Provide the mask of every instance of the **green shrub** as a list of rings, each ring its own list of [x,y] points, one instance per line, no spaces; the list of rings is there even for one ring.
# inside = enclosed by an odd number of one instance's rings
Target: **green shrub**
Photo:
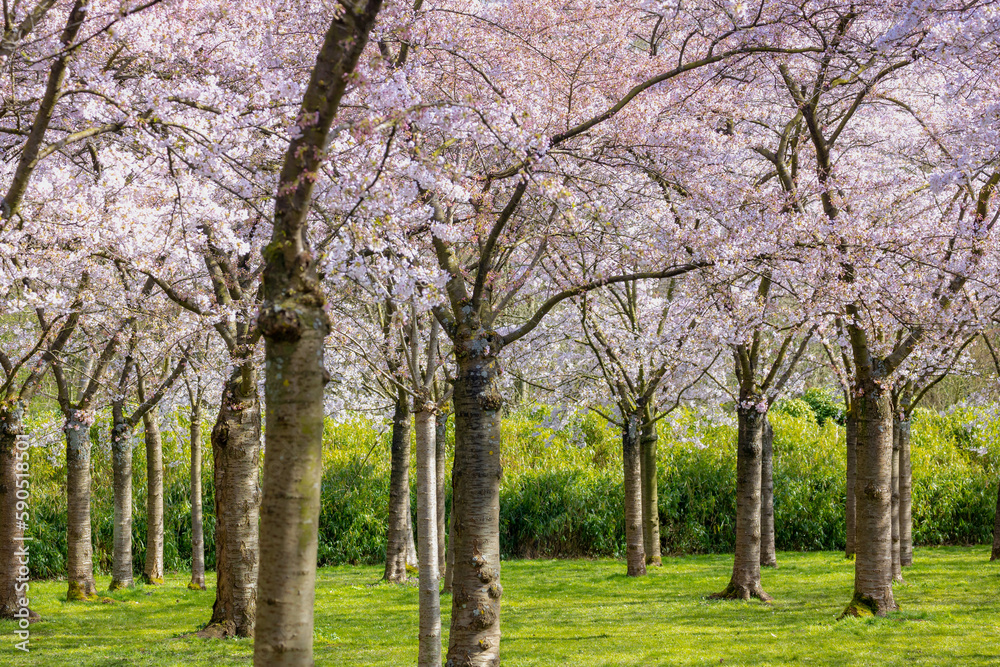
[[[505,557],[622,556],[625,548],[620,432],[593,413],[575,417],[557,431],[540,425],[548,411],[528,405],[503,419],[501,448],[504,470],[500,491],[500,550]],[[962,408],[943,415],[917,409],[912,425],[913,531],[915,545],[990,542],[1000,450],[996,445],[1000,421],[984,411]],[[829,408],[833,395],[826,395],[827,404],[807,398],[779,401],[769,415],[774,428],[774,499],[777,548],[784,550],[842,549],[844,542],[845,462],[844,433]],[[732,551],[735,525],[735,425],[710,421],[697,413],[682,411],[658,424],[658,491],[662,546],[665,553],[707,553]],[[368,418],[358,417],[343,423],[328,422],[324,434],[324,462],[318,557],[321,565],[381,562],[384,558],[390,468],[388,433]],[[64,449],[32,450],[32,576],[49,577],[65,574],[66,527]],[[165,565],[170,571],[190,567],[187,423],[176,416],[174,427],[164,430],[165,490]],[[105,414],[94,429],[92,510],[96,567],[105,574],[110,568],[113,536],[110,457]],[[140,428],[135,437],[133,537],[135,573],[141,572],[145,545],[145,460]],[[207,567],[214,567],[214,522],[209,425],[205,423],[203,472]],[[32,427],[51,431],[54,417],[42,417]],[[449,422],[449,468],[455,435]]]
[[[602,556],[622,556],[625,552],[623,487],[617,476],[606,471],[577,469],[557,469],[549,471],[529,471],[503,486],[501,492],[500,542],[502,556],[511,558]]]
[[[814,387],[806,390],[802,396],[802,400],[809,404],[819,425],[823,425],[830,419],[843,427],[846,422],[845,409],[842,398],[835,392],[827,388]]]
[[[816,419],[816,416],[811,405],[801,398],[781,398],[776,401],[769,414],[774,414],[778,413],[790,416],[796,418],[805,418]]]

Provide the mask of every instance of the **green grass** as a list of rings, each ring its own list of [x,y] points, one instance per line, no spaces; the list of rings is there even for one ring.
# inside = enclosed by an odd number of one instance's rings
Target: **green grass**
[[[707,601],[704,596],[725,587],[731,565],[731,555],[673,557],[644,579],[627,579],[622,562],[610,560],[512,561],[503,564],[502,656],[506,666],[733,665],[879,665],[987,665],[1000,663],[1000,594],[1000,563],[990,565],[988,547],[917,548],[914,566],[905,570],[906,583],[895,588],[902,611],[886,619],[835,619],[850,598],[854,567],[835,552],[779,553],[780,569],[764,573],[764,588],[777,599],[773,605]],[[251,641],[202,640],[189,636],[207,620],[215,593],[187,591],[185,575],[173,575],[163,587],[147,587],[110,595],[112,603],[66,603],[64,581],[44,581],[31,583],[32,604],[46,620],[31,627],[31,653],[15,652],[12,622],[0,622],[0,664],[85,667],[100,665],[247,665],[253,652]],[[416,661],[416,587],[375,585],[381,568],[344,566],[320,570],[317,589],[315,647],[316,665],[410,665]]]

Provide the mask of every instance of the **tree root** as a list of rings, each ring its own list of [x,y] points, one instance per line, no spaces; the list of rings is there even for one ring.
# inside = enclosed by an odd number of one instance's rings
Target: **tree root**
[[[210,624],[196,633],[196,636],[203,639],[226,639],[236,637],[236,632],[235,623],[231,621]]]
[[[764,591],[759,583],[748,585],[731,582],[723,591],[708,596],[708,599],[719,600],[746,600],[757,599],[766,603],[772,602],[773,598]]]
[[[894,604],[893,608],[890,609],[882,606],[873,598],[855,592],[853,599],[838,618],[839,621],[847,617],[885,617],[889,611],[898,611],[899,606]]]

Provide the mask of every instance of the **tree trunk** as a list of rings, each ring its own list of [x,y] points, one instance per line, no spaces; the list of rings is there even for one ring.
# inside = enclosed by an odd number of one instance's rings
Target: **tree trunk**
[[[893,430],[893,442],[891,466],[891,538],[892,572],[893,581],[902,581],[902,573],[900,559],[899,485],[900,437],[899,419],[897,415],[894,419]]]
[[[258,570],[258,523],[260,498],[259,473],[261,442],[260,409],[255,372],[252,362],[247,361],[235,370],[225,384],[218,416],[211,437],[213,450],[216,527],[215,534],[217,585],[216,598],[210,623],[199,635],[206,637],[253,637],[256,615],[256,589]]]
[[[114,512],[113,541],[114,545],[112,572],[112,580],[108,590],[116,590],[133,586],[132,535],[132,447],[131,438],[133,430],[130,424],[126,423],[122,415],[123,405],[117,402],[114,407],[114,413],[111,438],[113,474]]]
[[[192,531],[192,577],[188,587],[193,590],[205,590],[204,536],[203,519],[201,474],[202,463],[201,442],[201,412],[202,408],[199,389],[199,398],[192,407],[190,421],[190,448],[191,452],[190,477],[190,496]]]
[[[384,579],[392,583],[401,583],[407,580],[406,566],[410,540],[412,535],[410,528],[410,499],[409,476],[410,452],[410,414],[407,395],[399,390],[394,411],[390,454],[391,460],[390,491],[386,543],[386,556]]]
[[[500,412],[503,402],[497,386],[498,363],[495,356],[502,345],[493,336],[479,329],[474,334],[456,337],[454,348],[458,364],[454,395],[456,445],[453,472],[453,541],[449,550],[449,558],[452,563],[452,610],[447,663],[453,667],[493,667],[500,662],[500,601],[502,593],[500,577],[499,512],[499,488],[502,471],[500,459]]]
[[[454,545],[456,544],[455,529],[455,498],[454,494],[455,484],[455,473],[454,466],[452,466],[451,475],[452,498],[451,509],[448,519],[448,531],[447,544],[445,554],[445,560],[446,564],[443,576],[443,592],[452,593],[452,589],[454,569]],[[457,417],[456,419],[456,450],[457,448]]]
[[[443,579],[443,592],[452,593],[453,576],[454,572],[454,556],[455,534],[454,524],[455,522],[454,497],[453,495],[452,511],[449,517],[448,524],[448,542],[446,550],[446,564]],[[998,507],[1000,507],[1000,501],[998,501]]]
[[[756,598],[769,602],[772,598],[762,589],[760,573],[761,522],[761,479],[762,439],[766,416],[754,407],[746,408],[737,409],[738,420],[737,465],[737,506],[736,535],[733,574],[729,585],[721,592],[710,596],[716,599],[747,599]]]
[[[777,567],[775,540],[773,493],[773,428],[765,414],[762,435],[761,472],[761,534],[760,563],[762,567]]]
[[[264,251],[263,296],[257,322],[266,341],[267,448],[261,543],[262,564],[260,586],[262,613],[254,643],[254,664],[258,667],[313,666],[313,614],[322,470],[322,445],[324,426],[324,387],[330,376],[324,365],[324,341],[330,327],[317,268],[318,260],[309,247],[307,219],[316,175],[320,173],[330,129],[349,78],[364,49],[382,0],[360,0],[341,4],[341,10],[332,19],[313,67],[298,117],[310,120],[289,142],[277,186],[272,239]]]
[[[259,585],[260,617],[255,636],[254,664],[275,667],[289,665],[312,665],[313,619],[322,472],[322,438],[324,427],[324,389],[327,378],[323,362],[324,344],[329,325],[320,303],[314,307],[297,306],[298,335],[290,338],[268,334],[267,326],[262,326],[266,335],[266,440],[260,546],[262,567]]]
[[[23,419],[24,405],[15,399],[0,403],[0,474],[0,619],[14,619],[21,608],[18,602],[26,597],[27,567],[19,551],[25,543],[24,538],[28,510],[26,500],[17,498],[17,490],[25,490],[21,495],[30,495],[30,486],[25,486],[25,479],[30,485],[30,456],[26,440],[21,439],[25,434]],[[29,620],[39,620],[37,612],[29,611]]]
[[[641,473],[643,541],[646,564],[659,568],[662,564],[660,542],[659,517],[658,511],[657,466],[657,432],[655,423],[647,423],[643,426],[641,440]],[[647,412],[646,419],[651,416]]]
[[[426,409],[415,413],[417,473],[417,503],[419,546],[419,637],[418,667],[441,667],[441,625],[440,616],[438,542],[437,479],[436,464],[435,415]]]
[[[438,577],[445,577],[446,565],[446,526],[445,522],[446,512],[446,440],[448,413],[444,412],[437,417],[435,428],[435,460],[436,482],[436,496],[438,553]]]
[[[641,429],[642,417],[640,413],[625,414],[625,427],[622,432],[624,477],[624,503],[627,576],[644,576],[646,572],[643,532],[641,449]]]
[[[856,498],[855,494],[857,463],[857,422],[853,405],[846,412],[845,432],[846,446],[846,488],[845,521],[846,535],[845,558],[854,559],[856,552]]]
[[[856,554],[854,596],[843,615],[873,615],[883,616],[897,608],[892,591],[891,494],[893,411],[889,394],[873,378],[860,384],[854,402],[857,426],[857,474],[855,486],[856,508]]]
[[[146,584],[160,585],[164,580],[163,547],[164,541],[163,506],[163,479],[162,440],[158,423],[158,409],[154,407],[143,415],[144,435],[146,454],[147,481],[146,516],[147,521],[146,534],[146,550],[143,579]]]
[[[70,409],[64,428],[67,442],[67,539],[68,549],[67,564],[68,592],[67,597],[68,601],[96,599],[96,584],[94,579],[92,558],[93,554],[90,508],[91,494],[91,481],[90,460],[91,444],[89,436],[91,417],[89,411]]]
[[[899,514],[900,536],[900,563],[903,568],[912,565],[912,473],[910,454],[911,448],[911,433],[909,415],[899,422],[900,445],[899,460]]]

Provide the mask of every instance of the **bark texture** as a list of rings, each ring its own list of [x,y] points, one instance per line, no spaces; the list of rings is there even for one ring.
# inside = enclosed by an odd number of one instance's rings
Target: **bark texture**
[[[627,576],[644,576],[646,572],[646,562],[644,550],[643,525],[641,453],[642,417],[640,413],[627,414],[622,436],[623,450],[626,554]]]
[[[754,407],[745,408],[741,407],[737,410],[738,420],[737,465],[737,512],[735,549],[733,573],[729,585],[722,591],[711,596],[716,599],[748,599],[755,598],[768,602],[772,598],[762,589],[760,569],[761,523],[761,478],[762,440],[766,416]]]
[[[435,424],[435,454],[437,529],[438,557],[438,576],[444,578],[446,569],[446,532],[447,528],[445,520],[446,516],[446,440],[448,413],[445,412],[437,416]]]
[[[19,594],[18,587],[25,585],[18,581],[21,560],[17,553],[18,549],[23,543],[27,507],[18,508],[18,471],[30,465],[29,452],[24,445],[18,447],[18,437],[26,434],[23,420],[24,405],[15,399],[0,403],[0,619],[13,619],[19,609],[18,600],[23,597],[23,589]],[[30,611],[30,620],[38,620],[38,613]]]
[[[190,448],[191,452],[190,467],[190,495],[192,530],[192,577],[188,587],[195,590],[205,590],[204,535],[201,472],[202,464],[201,441],[201,430],[202,408],[200,394],[192,407],[190,423]]]
[[[900,437],[899,420],[898,416],[894,419],[893,430],[893,441],[891,465],[891,539],[892,573],[893,581],[902,581],[902,572],[900,560],[900,532],[899,509],[899,472],[900,450]]]
[[[67,542],[68,546],[67,565],[68,590],[67,597],[68,601],[96,599],[96,585],[93,572],[93,552],[90,509],[91,493],[91,479],[90,462],[91,444],[89,436],[90,413],[84,410],[72,409],[64,427],[67,444]]]
[[[655,423],[649,423],[649,411],[646,415],[647,421],[642,428],[641,455],[642,503],[643,539],[646,564],[659,568],[662,564],[661,553],[657,482],[658,478],[657,463],[657,445],[658,437]]]
[[[407,395],[400,390],[394,409],[390,454],[391,460],[390,487],[386,543],[386,559],[384,573],[385,580],[391,583],[404,583],[407,579],[407,558],[412,532],[410,526],[410,501],[409,468],[411,455],[410,450],[410,426],[411,416],[408,405]]]
[[[910,454],[911,450],[911,426],[909,416],[905,415],[899,423],[899,516],[900,538],[900,563],[903,568],[912,565],[913,558],[912,535],[912,471]]]
[[[499,510],[499,486],[502,471],[500,460],[500,414],[502,399],[497,386],[498,363],[495,356],[503,345],[496,336],[463,322],[454,340],[458,369],[454,392],[456,446],[453,473],[453,540],[449,558],[452,563],[452,611],[447,662],[448,667],[495,667],[500,661],[500,602],[503,590],[500,579]]]
[[[856,554],[856,497],[855,493],[857,473],[857,423],[854,408],[850,407],[846,413],[845,437],[846,441],[846,489],[845,520],[846,536],[845,557],[852,560]]]
[[[762,567],[777,567],[775,540],[774,507],[773,502],[773,447],[774,431],[769,421],[765,415],[762,434],[761,473],[761,536],[760,563]]]
[[[216,529],[215,534],[217,586],[212,616],[208,625],[200,634],[207,637],[253,637],[256,619],[258,562],[259,472],[261,445],[260,406],[253,363],[247,362],[235,370],[225,384],[219,414],[211,435],[214,465]]]
[[[137,385],[142,402],[131,415],[125,412],[128,379],[134,366],[135,335],[133,335],[118,384],[117,393],[112,403],[112,443],[114,484],[114,557],[111,590],[133,586],[132,538],[132,435],[139,418],[144,420],[147,464],[147,512],[146,559],[143,578],[149,584],[163,583],[163,491],[162,446],[155,409],[164,394],[186,367],[186,358],[181,358],[170,375],[146,399],[142,377],[138,376]]]
[[[323,361],[324,343],[327,327],[322,309],[311,312],[302,309],[299,314],[301,337],[291,341],[267,339],[267,453],[265,460],[260,543],[261,561],[275,566],[261,571],[259,608],[260,620],[255,638],[255,665],[311,665],[316,562],[318,542],[317,525],[319,514],[322,471],[323,393],[325,383]],[[296,378],[295,382],[287,383],[289,377]]]
[[[122,402],[115,403],[111,438],[113,473],[114,507],[114,524],[113,537],[114,547],[112,571],[112,580],[108,589],[115,590],[133,586],[132,535],[132,506],[133,502],[132,489],[132,426],[125,421],[122,412]]]
[[[451,593],[454,573],[454,556],[455,534],[454,529],[455,515],[453,506],[448,522],[448,542],[445,559],[446,564],[443,576],[443,583],[442,587],[444,592]],[[1000,500],[997,505],[1000,506]]]
[[[854,595],[843,615],[874,615],[883,616],[897,608],[892,592],[891,487],[893,436],[893,417],[890,393],[872,378],[856,386],[854,399],[857,427],[857,474],[855,486],[856,506],[856,551]]]
[[[162,439],[158,422],[158,412],[155,408],[142,415],[146,453],[147,485],[146,508],[146,550],[143,577],[145,584],[161,585],[164,580],[163,547],[164,543],[163,504],[163,476]]]
[[[324,342],[330,326],[317,270],[317,260],[308,242],[307,220],[316,175],[320,173],[330,130],[349,79],[363,51],[381,5],[380,0],[344,1],[328,27],[298,113],[303,132],[289,141],[277,187],[272,238],[264,252],[263,296],[258,322],[266,343],[267,453],[264,470],[264,495],[261,526],[260,616],[254,643],[254,664],[260,667],[312,666],[313,616],[322,469],[322,439],[324,427],[324,387],[330,377],[324,365]]]
[[[422,410],[414,414],[417,467],[417,505],[419,545],[419,634],[418,667],[441,667],[441,631],[439,585],[437,488],[435,416],[433,412]]]

